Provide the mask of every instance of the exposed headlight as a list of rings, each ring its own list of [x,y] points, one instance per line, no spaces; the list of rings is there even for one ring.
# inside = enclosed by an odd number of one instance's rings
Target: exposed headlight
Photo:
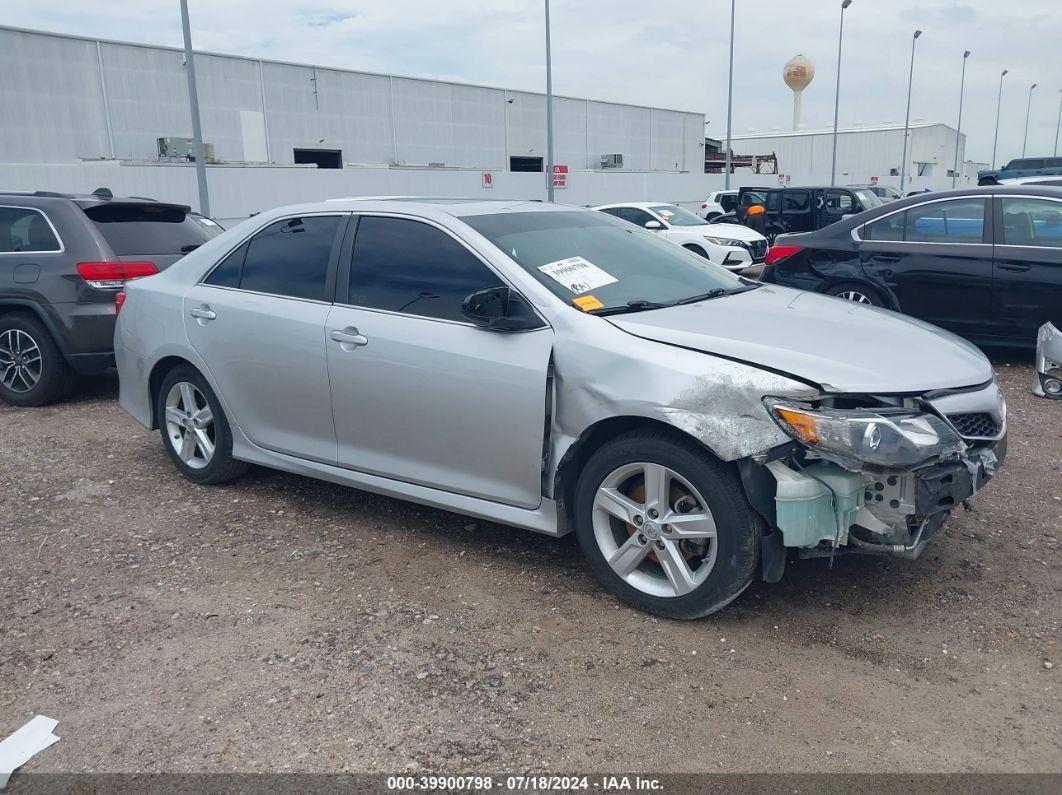
[[[887,468],[910,468],[965,450],[965,444],[956,432],[942,419],[934,415],[903,409],[816,409],[789,402],[768,398],[766,402],[771,414],[786,433],[808,448]]]
[[[744,248],[745,246],[744,242],[739,240],[723,238],[705,235],[704,238],[708,241],[717,245],[728,247]]]

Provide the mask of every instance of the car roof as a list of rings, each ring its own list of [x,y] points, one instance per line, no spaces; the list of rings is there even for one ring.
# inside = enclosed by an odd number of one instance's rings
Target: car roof
[[[666,206],[678,207],[679,205],[674,202],[666,201],[656,201],[652,202],[619,202],[600,205],[593,205],[590,209],[598,210],[622,207],[631,207],[639,209],[647,210],[655,207]]]
[[[366,211],[389,212],[407,212],[425,216],[446,215],[459,218],[483,215],[518,212],[589,211],[584,207],[524,199],[480,199],[453,197],[374,196],[336,198],[317,202],[278,207],[267,211],[270,217],[295,213],[319,213],[340,211],[349,212]]]
[[[191,208],[186,205],[175,203],[159,201],[153,198],[132,196],[126,197],[115,197],[108,195],[72,193],[65,193],[49,191],[14,191],[0,190],[0,200],[18,199],[23,200],[29,199],[46,201],[53,200],[70,201],[83,208],[102,205],[147,205],[171,207],[182,209],[186,212],[191,212]]]

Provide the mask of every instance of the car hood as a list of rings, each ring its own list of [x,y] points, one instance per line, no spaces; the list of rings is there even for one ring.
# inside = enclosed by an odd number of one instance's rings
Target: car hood
[[[875,393],[921,392],[983,384],[993,377],[993,369],[984,355],[971,344],[939,328],[893,312],[817,294],[768,285],[746,292],[693,304],[607,317],[608,321],[624,331],[640,337],[751,363],[811,382],[830,392]]]

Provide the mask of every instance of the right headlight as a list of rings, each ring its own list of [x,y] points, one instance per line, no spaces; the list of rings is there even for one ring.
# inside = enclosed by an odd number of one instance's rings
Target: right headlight
[[[774,419],[787,434],[808,448],[887,468],[912,468],[965,450],[965,443],[949,424],[936,415],[905,409],[838,409],[814,408],[787,401],[768,398],[766,404]]]

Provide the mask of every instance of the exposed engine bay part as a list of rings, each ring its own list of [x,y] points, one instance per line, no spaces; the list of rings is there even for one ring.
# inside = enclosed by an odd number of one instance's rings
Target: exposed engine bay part
[[[1062,399],[1062,332],[1049,321],[1038,329],[1036,353],[1036,380],[1033,386],[1033,393],[1039,396],[1054,399]]]

